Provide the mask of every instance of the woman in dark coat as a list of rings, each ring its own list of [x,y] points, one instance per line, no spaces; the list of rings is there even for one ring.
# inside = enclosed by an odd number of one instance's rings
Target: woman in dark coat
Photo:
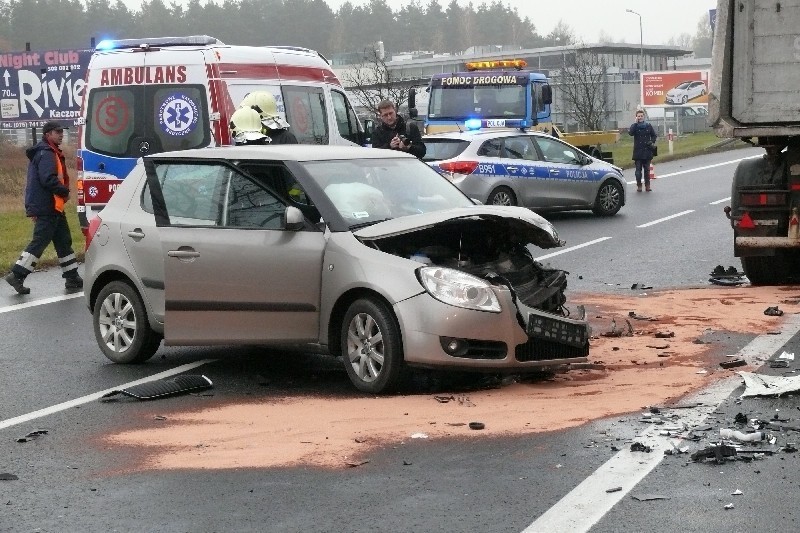
[[[650,165],[653,155],[657,135],[653,127],[649,122],[645,121],[644,112],[640,110],[636,112],[636,121],[629,127],[629,135],[634,137],[634,142],[632,158],[635,163],[635,174],[637,185],[637,192],[642,192],[642,177],[644,173],[644,181],[646,192],[651,192],[650,175]]]

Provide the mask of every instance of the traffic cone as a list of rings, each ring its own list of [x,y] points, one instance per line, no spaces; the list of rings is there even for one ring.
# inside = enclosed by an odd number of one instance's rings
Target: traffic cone
[[[650,180],[652,180],[656,179],[655,168],[652,162],[651,162],[649,170]]]

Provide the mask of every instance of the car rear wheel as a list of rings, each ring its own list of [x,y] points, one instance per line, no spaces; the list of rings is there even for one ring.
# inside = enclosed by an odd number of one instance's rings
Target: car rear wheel
[[[503,186],[493,189],[488,198],[488,204],[491,205],[516,206],[517,202],[516,196],[510,188]]]
[[[686,95],[684,95],[681,100],[682,105],[683,104],[686,104],[688,101],[688,96]]]
[[[602,216],[611,216],[616,214],[622,206],[623,198],[623,190],[619,183],[612,180],[608,180],[602,184],[598,192],[592,211],[596,214]]]
[[[372,394],[391,392],[397,388],[403,376],[405,366],[399,328],[393,314],[384,303],[375,298],[366,297],[357,300],[352,303],[345,314],[342,326],[341,345],[344,362],[348,376],[357,389]]]
[[[99,346],[107,358],[117,363],[127,364],[144,362],[155,354],[162,339],[149,325],[142,300],[138,293],[130,284],[120,281],[114,281],[105,286],[98,295],[93,312],[93,325],[95,336]]]

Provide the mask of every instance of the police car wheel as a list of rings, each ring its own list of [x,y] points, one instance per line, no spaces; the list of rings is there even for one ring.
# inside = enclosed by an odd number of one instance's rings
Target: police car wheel
[[[623,198],[623,191],[621,186],[616,181],[608,180],[601,185],[598,191],[594,206],[592,210],[596,214],[602,216],[611,216],[617,213],[622,206]]]
[[[95,301],[93,312],[93,327],[97,343],[106,357],[116,363],[127,364],[144,362],[155,354],[161,342],[161,336],[150,328],[142,299],[139,294],[130,284],[120,281],[113,281],[101,289]]]
[[[512,190],[507,187],[498,187],[491,192],[488,199],[488,205],[494,205],[513,206],[517,205],[517,200]]]

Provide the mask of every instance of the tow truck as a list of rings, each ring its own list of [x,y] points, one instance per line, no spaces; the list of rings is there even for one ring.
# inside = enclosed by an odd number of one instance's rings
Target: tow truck
[[[429,134],[487,127],[501,127],[531,129],[548,133],[577,147],[592,156],[613,163],[611,152],[604,152],[601,146],[616,143],[619,139],[619,131],[562,132],[551,120],[552,91],[548,78],[542,73],[525,69],[528,63],[520,58],[488,61],[468,62],[466,72],[434,74],[428,87],[429,94],[428,111],[424,125],[425,133]],[[409,113],[413,119],[419,114],[413,106],[414,98],[410,98]]]

